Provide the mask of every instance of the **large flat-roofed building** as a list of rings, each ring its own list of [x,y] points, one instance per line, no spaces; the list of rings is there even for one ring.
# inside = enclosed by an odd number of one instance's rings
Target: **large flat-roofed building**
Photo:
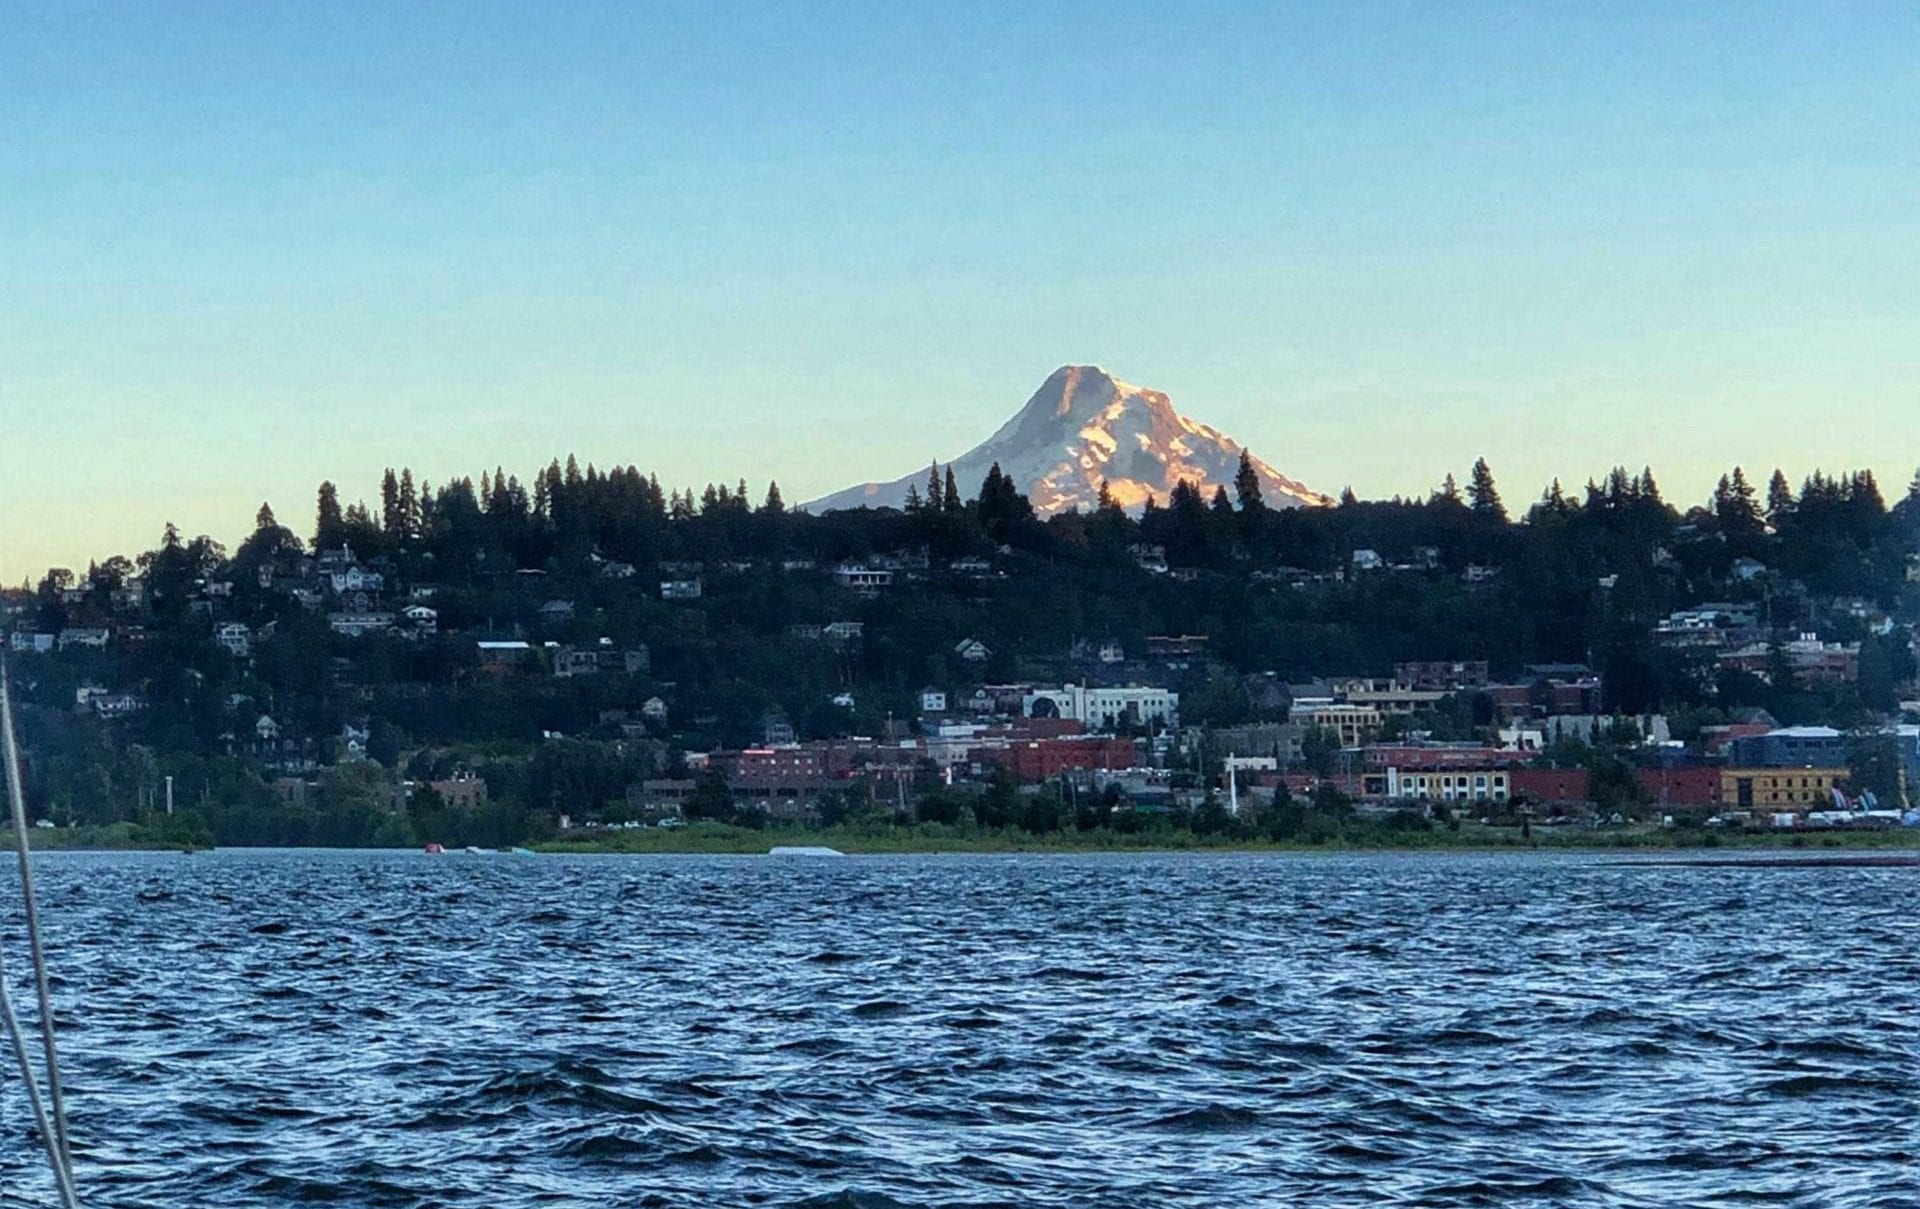
[[[1731,767],[1721,770],[1721,805],[1731,809],[1771,812],[1829,808],[1834,801],[1834,789],[1848,780],[1849,770],[1843,767],[1808,768],[1776,768]]]
[[[1290,717],[1291,721],[1307,729],[1322,729],[1334,732],[1339,738],[1341,746],[1348,748],[1359,747],[1379,731],[1384,721],[1382,710],[1370,706],[1340,703],[1325,703],[1301,707],[1298,703]]]
[[[1140,726],[1177,724],[1179,694],[1162,688],[1136,687],[1113,688],[1067,685],[1057,689],[1041,689],[1024,697],[1022,712],[1029,717],[1056,717],[1074,720],[1089,726],[1109,729],[1125,724]]]

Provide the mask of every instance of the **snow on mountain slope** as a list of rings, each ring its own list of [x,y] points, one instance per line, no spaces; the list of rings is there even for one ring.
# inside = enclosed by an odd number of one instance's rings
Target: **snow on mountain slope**
[[[1165,394],[1121,382],[1095,366],[1065,366],[1054,372],[1018,413],[983,443],[950,463],[962,494],[971,497],[994,462],[1023,487],[1040,515],[1095,507],[1103,479],[1115,501],[1136,512],[1150,495],[1163,504],[1177,482],[1188,478],[1210,495],[1215,484],[1231,489],[1242,447],[1223,433],[1178,414]],[[927,472],[923,469],[893,481],[852,487],[807,504],[810,511],[903,505],[910,485],[924,484]],[[1257,458],[1252,460],[1269,507],[1319,506],[1333,502]]]

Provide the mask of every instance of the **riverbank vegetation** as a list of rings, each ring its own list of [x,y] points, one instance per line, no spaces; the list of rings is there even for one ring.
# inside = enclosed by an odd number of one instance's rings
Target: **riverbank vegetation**
[[[679,829],[637,829],[564,837],[536,845],[540,852],[590,854],[762,854],[777,846],[824,846],[849,854],[970,853],[1225,852],[1500,851],[1521,852],[1726,849],[1920,849],[1920,834],[1907,830],[1779,832],[1633,827],[1600,828],[1542,827],[1525,834],[1518,828],[1467,824],[1456,830],[1385,825],[1344,829],[1319,840],[1273,840],[1255,836],[1199,835],[1189,830],[1101,831],[1039,835],[1014,829],[978,829],[925,824],[891,827],[758,830],[706,822]]]

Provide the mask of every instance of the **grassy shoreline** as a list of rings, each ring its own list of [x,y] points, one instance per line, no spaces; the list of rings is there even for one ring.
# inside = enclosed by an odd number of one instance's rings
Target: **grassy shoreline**
[[[1460,829],[1398,832],[1371,829],[1318,842],[1201,836],[1186,832],[1077,832],[1036,835],[1024,832],[930,827],[836,828],[817,830],[751,829],[706,824],[675,830],[639,830],[554,840],[532,845],[539,852],[562,854],[761,854],[775,846],[826,846],[848,854],[1187,852],[1523,852],[1920,849],[1920,830],[1825,831],[1800,833],[1671,831],[1653,827],[1592,829],[1536,828],[1524,839],[1518,829],[1464,825]]]
[[[1327,853],[1410,852],[1493,853],[1646,852],[1920,850],[1920,829],[1742,832],[1661,829],[1656,827],[1590,828],[1536,828],[1524,839],[1518,829],[1464,824],[1457,830],[1397,831],[1372,827],[1315,841],[1206,836],[1181,831],[1033,833],[938,826],[859,827],[760,830],[707,823],[672,830],[651,829],[568,836],[529,845],[539,853],[569,855],[763,855],[773,846],[824,846],[852,855],[960,854],[1231,853]],[[136,824],[124,823],[109,826],[31,830],[28,844],[37,851],[194,851],[214,846],[167,836]],[[0,844],[12,847],[12,832],[0,830]]]
[[[178,836],[168,836],[136,823],[124,822],[101,826],[84,826],[68,828],[29,828],[27,845],[35,851],[190,851],[211,848],[212,844],[203,840],[184,840]],[[10,849],[16,844],[13,830],[0,828],[0,846]]]

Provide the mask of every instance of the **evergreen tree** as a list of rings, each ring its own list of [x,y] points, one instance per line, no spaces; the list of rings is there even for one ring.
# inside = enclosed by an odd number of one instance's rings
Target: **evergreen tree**
[[[1884,499],[1878,487],[1876,478],[1870,468],[1855,472],[1849,485],[1849,499],[1855,506],[1856,513],[1872,517],[1885,512]]]
[[[922,510],[921,496],[917,484],[909,483],[904,505],[905,512],[911,516],[918,516]]]
[[[412,541],[419,539],[422,534],[422,521],[420,500],[410,468],[403,468],[400,479],[398,496],[400,517],[399,535],[403,540]]]
[[[316,549],[336,548],[340,544],[344,527],[344,518],[339,500],[337,487],[330,481],[323,481],[318,490],[316,524],[313,542]]]
[[[1211,504],[1212,511],[1217,515],[1224,515],[1233,512],[1233,506],[1224,485],[1217,485]]]
[[[1637,483],[1637,494],[1642,500],[1655,505],[1659,505],[1663,503],[1660,490],[1655,480],[1650,466],[1645,466],[1642,471]]]
[[[1794,495],[1786,477],[1781,469],[1777,468],[1772,473],[1767,493],[1766,518],[1777,530],[1793,511],[1795,506]]]
[[[956,515],[964,511],[964,503],[959,492],[951,463],[945,468],[942,505],[942,511],[949,515]]]
[[[1747,479],[1742,468],[1737,465],[1730,476],[1723,476],[1715,488],[1713,509],[1723,532],[1730,537],[1749,537],[1761,531],[1761,516],[1755,491]]]
[[[941,478],[937,461],[930,463],[924,498],[925,505],[929,510],[937,512],[942,510],[943,491]]]
[[[1235,491],[1240,509],[1244,512],[1255,512],[1264,507],[1263,496],[1258,476],[1248,450],[1242,449],[1234,481]]]
[[[384,531],[397,538],[401,536],[404,527],[401,517],[399,480],[394,468],[388,467],[384,473],[381,486],[381,524]]]
[[[769,516],[779,516],[785,513],[784,502],[776,481],[770,481],[763,504],[760,510],[762,515]]]
[[[1457,504],[1461,503],[1461,497],[1455,477],[1450,471],[1445,477],[1441,486],[1433,498],[1438,502]]]
[[[1477,515],[1490,520],[1497,520],[1503,523],[1507,520],[1507,514],[1496,487],[1492,473],[1485,459],[1481,458],[1474,463],[1467,492],[1471,510]]]

